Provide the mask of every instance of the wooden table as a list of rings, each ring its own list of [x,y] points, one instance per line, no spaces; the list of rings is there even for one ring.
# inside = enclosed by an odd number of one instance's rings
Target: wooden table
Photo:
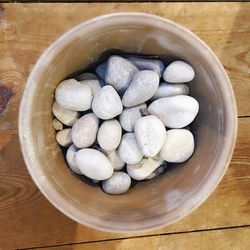
[[[40,248],[47,249],[123,249],[157,249],[161,250],[198,249],[208,249],[245,250],[250,249],[250,3],[122,3],[118,3],[46,4],[0,4],[0,249]],[[18,140],[17,120],[19,104],[25,84],[26,79],[34,64],[42,52],[49,44],[74,25],[98,15],[120,11],[140,11],[154,14],[174,20],[190,29],[203,39],[215,52],[222,62],[230,77],[235,93],[238,107],[239,123],[238,138],[232,161],[224,178],[217,189],[203,205],[190,215],[176,224],[154,231],[137,234],[117,234],[98,231],[78,224],[65,216],[52,206],[39,191],[31,179],[27,171],[22,157]]]

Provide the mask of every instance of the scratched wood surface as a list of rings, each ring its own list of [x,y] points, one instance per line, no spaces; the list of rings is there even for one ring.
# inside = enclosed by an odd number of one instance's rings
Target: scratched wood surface
[[[213,249],[249,249],[250,219],[250,80],[250,3],[132,3],[64,4],[0,4],[0,249],[43,247],[49,247],[53,246],[57,249],[185,249]],[[80,22],[101,14],[121,11],[140,11],[154,14],[174,20],[189,28],[203,39],[215,52],[222,62],[230,77],[236,96],[239,115],[239,128],[237,142],[234,154],[228,170],[220,185],[208,200],[193,213],[178,223],[161,229],[140,234],[117,234],[98,231],[78,224],[66,217],[54,208],[41,194],[32,181],[25,167],[22,157],[18,140],[17,121],[19,104],[27,76],[41,53],[48,45],[67,30]]]

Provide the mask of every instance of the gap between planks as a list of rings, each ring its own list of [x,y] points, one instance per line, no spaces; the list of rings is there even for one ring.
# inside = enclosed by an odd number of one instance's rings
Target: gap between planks
[[[189,234],[201,232],[207,232],[223,230],[229,230],[243,228],[250,228],[250,224],[246,224],[248,225],[243,225],[224,227],[212,228],[206,229],[202,229],[186,231],[173,232],[154,234],[144,235],[138,236],[124,237],[109,239],[98,240],[90,241],[86,241],[70,243],[59,244],[40,246],[24,248],[19,248],[16,250],[30,250],[48,248],[52,248],[68,246],[81,245],[94,243],[109,242],[123,240],[128,240],[142,238],[146,238],[160,236],[174,235],[185,234]]]

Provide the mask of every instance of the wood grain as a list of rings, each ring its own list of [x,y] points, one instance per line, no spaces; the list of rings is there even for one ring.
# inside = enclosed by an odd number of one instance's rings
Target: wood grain
[[[223,63],[231,79],[237,100],[239,116],[250,116],[250,107],[249,103],[250,95],[250,44],[246,41],[250,41],[250,3],[153,3],[127,4],[114,3],[110,4],[0,4],[0,149],[0,249],[7,249],[31,247],[119,238],[130,237],[135,235],[115,234],[97,231],[78,224],[67,218],[52,206],[41,194],[32,181],[25,167],[21,154],[17,132],[17,124],[18,108],[27,76],[41,53],[47,46],[64,32],[80,22],[101,14],[122,11],[141,11],[159,15],[176,21],[189,28],[202,38],[215,52]],[[232,161],[226,175],[216,191],[198,210],[178,223],[160,230],[148,232],[141,235],[187,231],[246,225],[250,223],[250,118],[241,118],[239,122],[239,130],[237,144]],[[219,242],[219,237],[212,234],[201,239]],[[235,238],[242,242],[241,233],[235,233]],[[146,242],[148,246],[144,249],[150,249],[151,244]],[[248,234],[249,230],[245,230],[242,234]],[[238,245],[232,245],[236,250]],[[195,244],[189,246],[195,248]],[[184,243],[189,241],[189,237]],[[178,242],[177,238],[174,242]]]
[[[249,248],[250,244],[250,228],[236,228],[238,229],[217,230],[215,231],[190,233],[173,235],[164,235],[151,237],[147,237],[131,239],[103,242],[80,244],[68,246],[56,247],[56,249],[61,250],[127,250],[146,249],[169,250],[197,249],[202,250],[223,250],[227,249],[234,250],[245,250]],[[42,248],[48,250],[53,248]]]

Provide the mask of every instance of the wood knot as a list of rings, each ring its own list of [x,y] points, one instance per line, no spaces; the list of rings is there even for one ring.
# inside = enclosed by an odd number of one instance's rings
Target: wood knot
[[[5,109],[9,100],[12,96],[13,94],[12,90],[4,86],[0,86],[0,113],[2,113]]]

